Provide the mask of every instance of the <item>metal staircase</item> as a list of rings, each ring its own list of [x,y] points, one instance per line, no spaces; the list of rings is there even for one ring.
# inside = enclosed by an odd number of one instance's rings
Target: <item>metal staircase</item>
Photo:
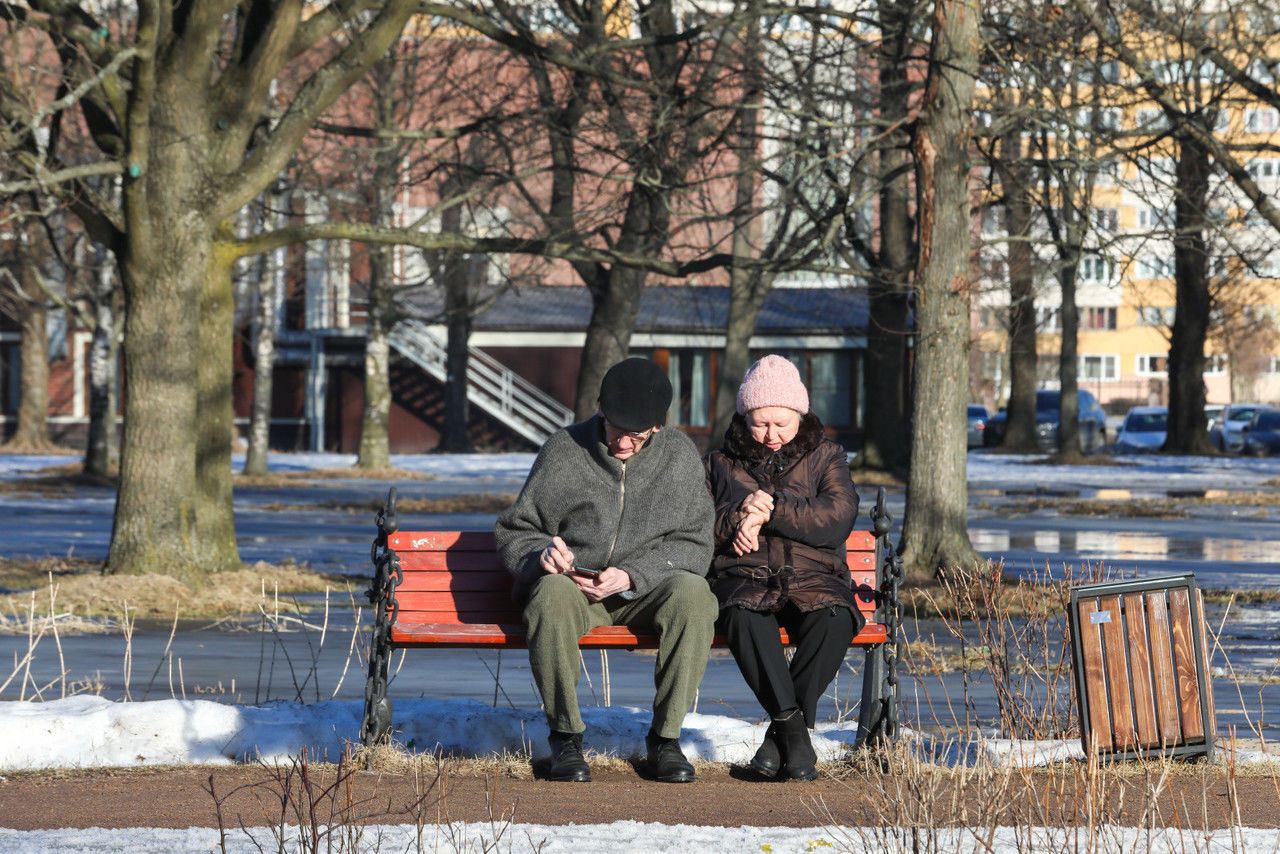
[[[468,347],[467,395],[470,402],[538,447],[558,429],[573,422],[573,412],[480,350]],[[389,337],[391,345],[402,355],[442,383],[446,381],[446,350],[443,342],[422,323],[414,320],[402,320],[393,327]]]

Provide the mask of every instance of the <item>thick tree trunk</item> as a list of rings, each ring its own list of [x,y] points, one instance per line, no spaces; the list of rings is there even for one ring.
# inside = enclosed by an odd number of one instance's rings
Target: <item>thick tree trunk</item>
[[[968,373],[970,262],[969,126],[978,54],[978,9],[975,3],[940,0],[935,7],[934,36],[929,75],[917,128],[915,142],[920,233],[916,315],[919,333],[915,367],[912,450],[903,533],[904,559],[910,578],[921,579],[954,565],[968,565],[979,559],[967,535],[966,416]]]
[[[119,362],[119,348],[117,332],[117,320],[118,290],[115,285],[113,269],[108,265],[100,273],[95,287],[93,335],[89,352],[89,424],[84,467],[86,473],[105,477],[119,462],[119,449],[116,420],[118,408],[117,381]]]
[[[364,399],[362,409],[361,434],[356,467],[370,469],[386,469],[390,467],[389,437],[388,432],[391,397],[389,372],[390,350],[388,318],[392,316],[391,302],[390,273],[391,254],[389,250],[381,247],[370,247],[370,297],[366,330],[364,365]]]
[[[133,173],[123,179],[123,206],[127,227],[118,256],[126,304],[123,407],[124,421],[119,484],[106,570],[115,573],[159,573],[190,581],[199,581],[207,571],[201,562],[206,549],[196,547],[199,537],[196,462],[199,333],[202,299],[213,251],[213,225],[203,218],[203,174],[209,155],[197,145],[208,125],[199,105],[181,94],[181,81],[172,80],[173,91],[157,91],[152,113],[136,120],[149,125]]]
[[[1208,282],[1208,249],[1205,237],[1207,199],[1212,165],[1208,151],[1188,133],[1179,139],[1180,149],[1176,166],[1178,191],[1175,200],[1175,318],[1172,330],[1168,365],[1169,391],[1168,431],[1163,449],[1167,452],[1194,453],[1210,450],[1204,414],[1204,348],[1211,306]]]
[[[600,385],[607,369],[628,356],[630,339],[639,312],[640,300],[646,276],[644,272],[616,266],[603,275],[604,287],[592,288],[593,308],[586,334],[575,397],[575,418],[580,421],[589,417],[597,411]]]
[[[760,310],[771,288],[772,277],[735,263],[730,269],[730,287],[725,332],[725,345],[716,370],[716,387],[710,443],[711,449],[719,447],[735,413],[737,390],[750,363],[750,342]],[[759,115],[756,109],[748,107],[741,110],[737,122],[736,154],[738,163],[735,178],[734,228],[732,246],[734,258],[747,258],[756,253],[759,137]],[[759,16],[754,14],[748,22],[744,45],[744,104],[753,105],[759,102],[762,88],[759,38]]]
[[[468,391],[469,341],[473,309],[472,290],[478,284],[472,274],[471,257],[457,253],[447,253],[440,264],[444,295],[446,330],[446,370],[444,427],[440,449],[447,453],[468,453],[474,450],[468,435],[469,409]],[[462,231],[461,205],[453,205],[444,212],[441,222],[441,231],[457,233]],[[464,186],[460,176],[455,175],[453,180],[447,183],[446,198]]]
[[[1081,253],[1080,245],[1073,243],[1066,252],[1064,267],[1059,275],[1061,298],[1061,344],[1059,362],[1060,399],[1058,441],[1058,454],[1069,457],[1080,455],[1078,380],[1078,311],[1076,301],[1076,282]]]
[[[446,351],[446,405],[444,429],[441,441],[441,450],[447,453],[469,453],[474,450],[468,434],[469,408],[467,375],[469,370],[469,340],[472,322],[471,292],[473,285],[470,258],[452,253],[446,261],[445,288],[445,300],[447,332]]]
[[[120,476],[107,571],[134,574],[157,572],[192,581],[203,576],[193,546],[196,538],[195,457],[197,372],[195,362],[198,313],[191,308],[200,305],[201,277],[191,276],[189,271],[207,269],[210,251],[207,229],[202,223],[183,227],[187,217],[167,217],[172,240],[154,247],[138,246],[126,252],[121,271],[126,297],[123,412],[124,418]]]
[[[1009,310],[1009,354],[1011,389],[1007,409],[1007,419],[1001,449],[1014,453],[1037,453],[1035,398],[1036,394],[1037,344],[1033,256],[1030,244],[1032,215],[1029,193],[1029,167],[1021,147],[1023,135],[1020,128],[1001,139],[1001,158],[997,165],[1003,195],[1009,241],[1007,252],[1010,301]]]
[[[268,457],[273,391],[277,302],[276,276],[273,265],[262,265],[273,267],[271,272],[264,271],[257,281],[257,302],[253,327],[254,381],[247,452],[243,471],[245,475],[263,476],[268,473]]]
[[[235,535],[231,458],[234,434],[233,387],[234,303],[232,280],[234,257],[222,244],[215,244],[200,300],[200,324],[196,341],[198,360],[196,471],[196,538],[193,552],[204,573],[237,569],[241,565]]]
[[[868,284],[869,314],[866,357],[862,367],[865,398],[864,446],[861,461],[865,467],[887,470],[902,469],[908,464],[910,451],[907,441],[908,391],[908,298],[914,249],[909,176],[911,161],[909,134],[900,127],[888,135],[878,157],[882,185],[879,194],[880,240],[877,266]],[[880,76],[879,104],[881,120],[888,127],[905,121],[909,92],[914,84],[907,78],[907,62],[912,6],[899,0],[883,0],[878,4],[881,29],[886,35],[879,47],[877,62]]]
[[[7,450],[48,450],[53,447],[48,430],[48,402],[49,362],[47,324],[48,312],[44,304],[33,299],[23,300],[20,324],[20,395],[15,432],[6,445]],[[40,294],[38,286],[30,287],[35,282],[24,282],[24,290],[29,294]]]
[[[589,417],[597,410],[600,384],[607,370],[615,363],[627,357],[640,306],[641,297],[647,276],[646,272],[615,265],[609,269],[596,268],[596,274],[584,277],[592,298],[593,306],[584,344],[575,397],[575,416],[579,421]],[[657,254],[667,245],[670,216],[666,198],[662,193],[637,184],[631,190],[617,248],[625,252]]]

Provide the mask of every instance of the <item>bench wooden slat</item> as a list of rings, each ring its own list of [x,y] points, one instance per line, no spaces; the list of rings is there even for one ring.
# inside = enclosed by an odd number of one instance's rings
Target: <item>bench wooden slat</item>
[[[397,554],[403,577],[395,592],[398,610],[391,637],[394,646],[525,646],[522,613],[511,597],[512,579],[496,553],[493,532],[404,531],[390,535],[387,543]],[[850,577],[860,609],[867,620],[867,626],[853,641],[854,645],[883,643],[885,628],[874,622],[876,605],[875,538],[869,531],[854,531],[847,540]],[[625,627],[601,627],[582,638],[582,646],[631,648],[656,646],[656,636],[633,633]],[[788,640],[784,629],[779,633],[785,644]]]
[[[441,551],[446,550],[492,552],[496,549],[493,531],[482,532],[436,531],[422,531],[420,532],[399,532],[391,534],[388,538],[388,547],[398,552],[427,551]]]
[[[525,627],[519,623],[398,623],[392,629],[392,643],[398,647],[414,647],[423,646],[524,648],[526,644]],[[580,646],[594,648],[652,648],[657,646],[657,636],[646,633],[636,633],[624,626],[607,626],[594,629],[580,640]],[[851,645],[873,645],[886,641],[886,631],[884,625],[868,623],[860,633],[852,639]],[[780,640],[785,644],[790,642],[785,630],[780,630]],[[724,646],[724,637],[716,636],[715,646]]]
[[[504,568],[464,570],[452,573],[441,571],[412,571],[404,573],[403,580],[397,587],[397,597],[407,592],[474,591],[497,591],[506,588],[508,600],[512,576]]]

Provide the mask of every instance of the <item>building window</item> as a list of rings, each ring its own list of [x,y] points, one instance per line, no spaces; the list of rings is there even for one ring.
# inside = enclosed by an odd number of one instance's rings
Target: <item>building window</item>
[[[1268,374],[1280,374],[1280,355],[1272,354],[1266,357],[1266,361],[1264,371]]]
[[[1061,315],[1059,307],[1037,307],[1037,326],[1041,332],[1057,332],[1061,331]]]
[[[1275,177],[1280,174],[1280,162],[1272,158],[1256,158],[1249,161],[1246,165],[1246,170],[1255,180],[1268,179]]]
[[[1088,307],[1081,310],[1082,328],[1089,330],[1115,330],[1117,326],[1117,311],[1115,307]]]
[[[778,350],[778,354],[784,356],[796,366],[809,391],[810,407],[826,426],[839,427],[856,426],[853,421],[851,405],[852,399],[853,361],[846,352],[813,350],[801,351]],[[759,358],[765,354],[761,352],[752,357]]]
[[[1174,258],[1154,255],[1144,255],[1138,259],[1136,267],[1136,277],[1142,279],[1151,279],[1172,278],[1174,274]]]
[[[1138,325],[1155,327],[1164,326],[1172,326],[1175,316],[1175,307],[1163,307],[1146,306],[1138,308]]]
[[[1098,355],[1084,355],[1080,357],[1079,370],[1079,380],[1084,381],[1114,381],[1118,379],[1118,356],[1113,354],[1102,354]]]
[[[1136,357],[1136,374],[1140,376],[1167,376],[1167,355],[1141,354]]]
[[[1162,209],[1147,207],[1141,207],[1138,212],[1138,226],[1143,229],[1153,229],[1168,228],[1172,225],[1173,219],[1171,212],[1166,209]]]
[[[1078,274],[1078,280],[1083,283],[1109,283],[1112,279],[1112,264],[1108,259],[1095,255],[1086,255],[1081,258]]]
[[[1110,233],[1115,233],[1118,229],[1118,208],[1096,208],[1094,211],[1094,225],[1097,230]]]
[[[1228,368],[1228,358],[1226,354],[1208,354],[1205,356],[1204,371],[1204,375],[1225,375]]]
[[[1137,111],[1136,122],[1140,129],[1147,132],[1156,132],[1165,130],[1168,126],[1168,121],[1163,109],[1157,108],[1142,108]]]
[[[1280,112],[1273,108],[1253,108],[1245,110],[1244,117],[1245,132],[1262,133],[1280,130]]]
[[[668,415],[668,423],[679,426],[698,427],[710,427],[712,402],[710,392],[711,377],[710,362],[710,352],[706,350],[670,350],[667,368],[673,391],[672,405]]]

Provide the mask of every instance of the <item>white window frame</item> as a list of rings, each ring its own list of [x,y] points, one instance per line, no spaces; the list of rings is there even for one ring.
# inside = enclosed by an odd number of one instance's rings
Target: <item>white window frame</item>
[[[1167,376],[1167,354],[1138,354],[1135,358],[1135,372],[1137,376],[1162,377]],[[1158,364],[1166,364],[1166,369],[1159,369]]]
[[[1080,383],[1091,382],[1116,382],[1120,379],[1119,372],[1119,354],[1080,354],[1078,368],[1078,375]],[[1100,364],[1102,375],[1097,377],[1089,376],[1086,367],[1089,362],[1095,360]]]

